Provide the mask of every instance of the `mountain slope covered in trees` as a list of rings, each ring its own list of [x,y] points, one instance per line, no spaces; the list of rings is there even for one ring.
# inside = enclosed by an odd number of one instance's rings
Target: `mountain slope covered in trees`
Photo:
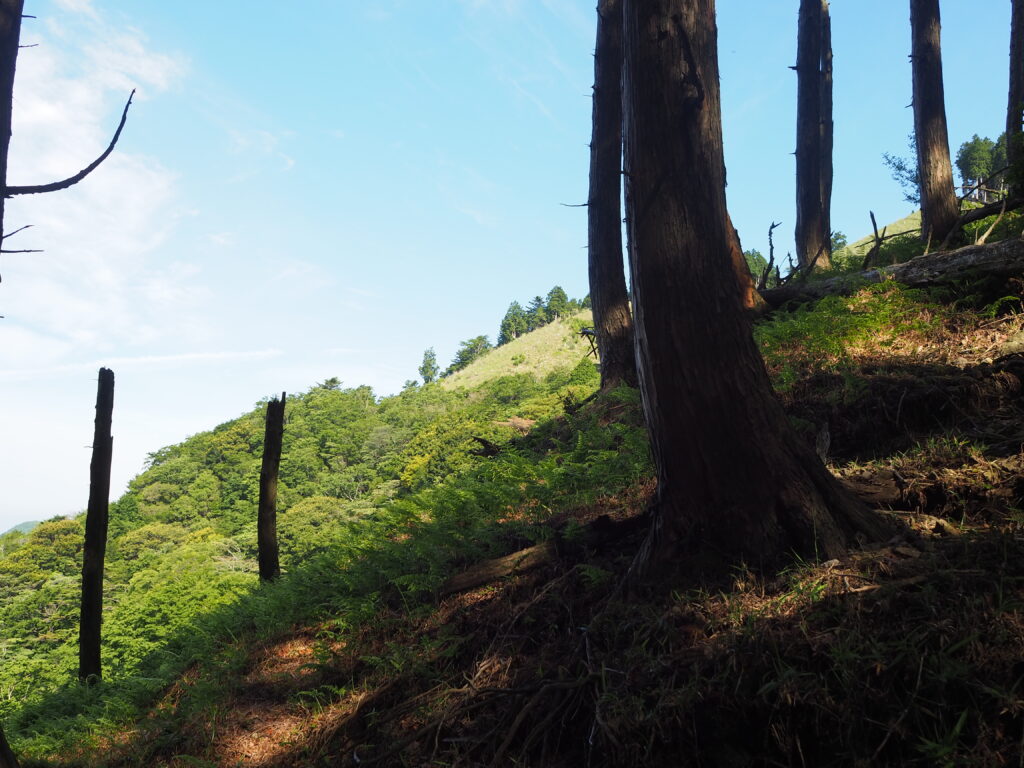
[[[87,689],[74,682],[80,520],[47,520],[0,559],[3,719],[26,765],[272,765],[453,763],[555,765],[648,765],[697,756],[711,764],[813,764],[988,765],[1015,753],[1022,723],[1016,694],[1024,600],[1024,547],[1019,540],[1024,317],[1012,313],[1011,286],[976,284],[929,294],[886,284],[771,317],[756,328],[760,347],[793,425],[852,489],[905,528],[891,541],[873,542],[839,560],[799,563],[779,573],[682,561],[664,587],[625,594],[619,590],[641,540],[653,481],[636,390],[623,387],[595,397],[598,375],[571,323],[550,325],[506,345],[511,357],[499,368],[491,352],[442,385],[409,388],[389,399],[328,380],[288,400],[279,520],[284,578],[259,587],[255,570],[255,491],[265,406],[159,452],[112,509],[103,682]],[[542,350],[564,363],[538,376],[529,366]],[[927,701],[955,702],[938,710]]]

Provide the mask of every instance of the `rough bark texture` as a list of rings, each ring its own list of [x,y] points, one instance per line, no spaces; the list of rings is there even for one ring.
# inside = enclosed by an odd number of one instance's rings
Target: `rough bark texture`
[[[828,265],[831,265],[831,241],[832,237],[831,218],[831,203],[833,180],[833,154],[834,132],[833,109],[833,57],[830,12],[828,0],[821,0],[821,20],[822,26],[820,94],[821,113],[820,134],[820,158],[821,177],[820,190],[822,225],[822,231],[827,242]]]
[[[941,26],[938,0],[911,0],[913,107],[922,212],[922,239],[937,244],[942,243],[957,224],[959,209],[954,187],[945,112],[940,39]]]
[[[885,530],[880,521],[840,487],[811,450],[796,439],[774,394],[738,294],[730,257],[725,198],[714,0],[625,0],[625,159],[638,370],[659,481],[650,534],[637,560],[637,572],[648,573],[685,551],[712,548],[763,566],[776,563],[793,552],[831,556],[850,546],[860,531],[873,538]]]
[[[1022,122],[1024,122],[1024,0],[1012,0],[1012,10],[1010,40],[1010,65],[1006,135],[1008,159],[1011,170],[1009,176],[1011,197],[1024,197],[1024,134],[1022,134]]]
[[[797,112],[796,173],[797,206],[795,235],[798,261],[801,267],[806,267],[813,261],[817,267],[827,268],[830,264],[830,239],[828,203],[823,197],[827,182],[824,165],[826,144],[826,117],[831,114],[831,91],[824,86],[825,44],[825,25],[827,17],[827,4],[821,0],[801,0],[798,23],[798,48],[796,69],[798,77]],[[824,102],[826,96],[830,101],[827,111]],[[828,162],[831,169],[831,157]]]
[[[20,768],[19,763],[8,743],[2,729],[0,729],[0,768]]]
[[[622,8],[620,0],[599,0],[595,64],[588,214],[588,252],[590,293],[601,364],[601,385],[604,390],[623,382],[636,387],[636,368],[633,341],[633,325],[624,273],[621,218],[621,132]]]
[[[101,636],[104,565],[108,526],[108,512],[112,450],[111,428],[114,391],[114,373],[109,369],[101,368],[99,372],[94,433],[90,471],[90,489],[86,519],[83,558],[79,653],[79,679],[85,682],[99,681],[102,675],[101,658]]]
[[[11,138],[12,122],[13,88],[20,35],[20,31],[23,8],[23,0],[0,0],[0,182],[6,189],[9,145]],[[0,194],[0,240],[2,240],[5,195]]]
[[[730,217],[727,221],[727,230],[730,235],[729,250],[734,272],[738,281],[742,307],[754,316],[760,315],[769,308],[759,293],[749,267],[744,256],[738,232],[734,227]]]
[[[257,525],[259,574],[262,581],[275,580],[280,574],[279,553],[276,529],[276,504],[278,477],[281,454],[286,393],[282,392],[281,399],[271,399],[267,407],[264,446],[260,479],[260,490]]]
[[[813,281],[793,283],[765,291],[763,295],[770,306],[777,307],[791,301],[804,302],[818,299],[830,295],[851,293],[865,284],[893,280],[912,287],[922,287],[945,283],[951,283],[979,276],[1006,277],[1024,277],[1024,240],[1012,239],[990,244],[967,246],[956,250],[919,256],[903,264],[865,271],[860,273]]]

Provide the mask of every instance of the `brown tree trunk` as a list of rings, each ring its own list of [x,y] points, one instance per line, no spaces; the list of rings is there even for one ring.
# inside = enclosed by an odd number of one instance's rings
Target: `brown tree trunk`
[[[1024,118],[1024,0],[1012,0],[1012,11],[1010,37],[1010,64],[1006,137],[1007,158],[1010,168],[1008,178],[1010,187],[1009,194],[1010,198],[1024,196],[1024,134],[1021,129]]]
[[[950,156],[944,101],[940,34],[941,30],[939,0],[910,0],[912,44],[913,107],[922,215],[922,239],[937,244],[942,243],[957,224],[959,208],[955,193]]]
[[[101,636],[104,564],[108,525],[108,510],[112,453],[112,437],[111,432],[114,389],[114,373],[109,369],[101,368],[99,372],[94,433],[90,471],[90,490],[86,517],[83,559],[79,654],[79,679],[84,682],[100,681],[102,675],[101,654]]]
[[[821,106],[820,144],[821,150],[821,190],[820,195],[821,203],[822,231],[827,244],[826,252],[827,260],[824,266],[831,266],[831,245],[832,239],[831,216],[831,203],[833,180],[833,142],[834,132],[833,109],[833,57],[829,0],[820,0],[822,8],[821,12],[822,30],[822,56],[820,86],[821,90],[820,102]]]
[[[0,729],[0,768],[20,768],[19,763],[8,743],[2,729]]]
[[[259,572],[261,581],[275,580],[280,574],[278,545],[276,529],[276,504],[278,477],[281,454],[286,395],[283,391],[280,400],[275,399],[270,400],[267,407],[264,445],[260,478],[260,490],[257,527]]]
[[[685,551],[708,548],[758,564],[773,565],[794,551],[809,556],[832,556],[854,543],[856,534],[882,535],[884,525],[838,485],[813,452],[794,435],[773,392],[738,293],[730,256],[730,236],[725,198],[714,0],[625,0],[624,143],[637,357],[642,397],[659,480],[651,532],[637,560],[638,572],[648,572]]]
[[[805,269],[813,262],[816,267],[826,268],[830,266],[830,236],[827,207],[828,203],[824,197],[826,185],[830,188],[831,157],[828,158],[829,173],[825,168],[826,139],[831,145],[831,89],[825,87],[825,63],[827,57],[829,85],[831,80],[831,52],[825,52],[825,32],[828,15],[827,3],[822,0],[801,0],[798,23],[798,48],[796,69],[798,77],[796,171],[797,206],[795,235],[798,264]],[[825,137],[827,120],[829,124],[829,136]],[[824,102],[827,96],[829,103],[827,109]]]
[[[840,295],[853,293],[868,283],[895,281],[909,287],[928,287],[958,283],[984,276],[998,279],[1017,278],[1024,274],[1024,239],[1010,238],[996,243],[966,246],[952,251],[936,252],[920,256],[901,264],[813,281],[793,281],[777,288],[766,290],[763,295],[769,305],[775,309],[791,301],[800,302],[813,301],[829,295]]]
[[[749,267],[744,256],[738,232],[734,227],[730,216],[727,221],[727,228],[730,234],[729,249],[733,270],[739,283],[741,301],[743,308],[755,316],[767,311],[768,306],[758,291]]]
[[[637,385],[632,321],[623,265],[621,212],[621,132],[622,8],[620,0],[600,0],[597,10],[598,15],[595,63],[588,213],[588,254],[590,293],[601,364],[601,388],[608,389],[622,383]]]
[[[13,90],[24,0],[0,0],[0,183],[6,189],[9,145],[12,132],[12,118]],[[0,194],[0,242],[2,242],[5,195]]]

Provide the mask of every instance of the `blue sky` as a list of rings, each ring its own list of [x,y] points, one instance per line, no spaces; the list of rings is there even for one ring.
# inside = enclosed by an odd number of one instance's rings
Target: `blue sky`
[[[586,294],[586,210],[563,206],[586,201],[594,0],[310,0],[300,3],[235,0],[164,2],[153,0],[27,0],[23,40],[16,82],[10,182],[27,185],[70,175],[104,148],[130,88],[140,91],[117,151],[89,180],[66,192],[11,201],[5,226],[35,225],[8,244],[46,253],[4,256],[0,266],[0,372],[4,440],[0,441],[0,528],[85,507],[97,367],[116,370],[114,494],[142,467],[146,453],[236,416],[276,391],[300,392],[331,376],[389,394],[415,375],[424,349],[433,345],[442,364],[451,359],[460,341],[485,332],[493,339],[505,308],[561,284],[572,297]],[[776,220],[779,255],[792,248],[795,49],[797,0],[719,2],[723,111],[730,210],[746,247],[767,251],[766,228]],[[869,208],[883,223],[911,212],[881,161],[883,151],[904,153],[911,126],[908,9],[893,0],[833,0],[836,140],[833,226],[854,238],[867,232]],[[946,98],[953,149],[975,132],[996,138],[1005,122],[1009,2],[948,0],[943,5]]]

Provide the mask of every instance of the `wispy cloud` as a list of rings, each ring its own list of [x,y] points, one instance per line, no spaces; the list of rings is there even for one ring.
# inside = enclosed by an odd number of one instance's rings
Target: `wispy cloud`
[[[5,319],[0,327],[0,357],[7,372],[51,370],[100,358],[111,348],[169,341],[180,343],[202,334],[190,312],[204,297],[198,266],[185,260],[158,261],[156,252],[188,211],[178,197],[178,175],[153,158],[117,149],[94,173],[78,185],[60,193],[14,198],[7,203],[7,228],[29,223],[35,227],[19,236],[19,247],[44,249],[44,253],[5,255],[1,264],[4,279],[0,302]],[[180,56],[151,50],[145,35],[133,29],[112,27],[84,0],[61,0],[58,4],[65,12],[25,25],[41,45],[20,53],[15,91],[9,179],[15,184],[34,184],[64,178],[87,164],[107,145],[128,91],[137,87],[141,98],[134,110],[144,109],[145,99],[175,86],[188,72],[188,62]],[[130,112],[127,131],[132,131],[133,116]]]
[[[179,367],[198,364],[232,362],[269,359],[281,356],[284,351],[277,349],[246,351],[193,352],[162,355],[118,356],[89,361],[35,368],[26,368],[0,371],[0,381],[13,381],[34,380],[47,377],[83,371],[96,370],[101,367],[110,367],[116,370],[128,368],[149,368],[165,366]]]

